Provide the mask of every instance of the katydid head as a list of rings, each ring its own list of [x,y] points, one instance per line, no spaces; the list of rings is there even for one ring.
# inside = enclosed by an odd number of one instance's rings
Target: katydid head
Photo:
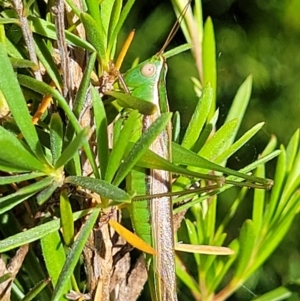
[[[126,72],[123,76],[124,81],[126,85],[132,96],[138,97],[151,102],[157,105],[162,102],[158,99],[162,97],[166,98],[165,85],[164,87],[165,76],[167,69],[166,61],[163,55],[164,51],[171,41],[179,28],[180,23],[188,8],[190,4],[191,0],[189,0],[170,32],[164,44],[157,54],[151,58],[141,63],[135,67]]]
[[[137,87],[142,84],[146,81],[151,85],[151,81],[157,83],[160,77],[162,69],[166,73],[166,66],[165,59],[163,56],[164,51],[171,41],[175,35],[179,28],[181,22],[192,0],[189,0],[188,2],[179,16],[171,30],[165,42],[160,50],[152,58],[141,63],[137,66],[130,70],[124,75],[124,79],[126,83],[129,87]]]
[[[153,102],[153,98],[158,94],[157,85],[160,79],[161,75],[165,70],[164,58],[162,57],[153,56],[153,57],[141,63],[135,67],[131,69],[123,75],[124,80],[132,95],[143,99],[149,101]]]

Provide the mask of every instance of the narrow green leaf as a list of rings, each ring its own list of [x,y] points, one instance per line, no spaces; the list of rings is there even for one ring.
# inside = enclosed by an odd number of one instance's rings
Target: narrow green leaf
[[[28,180],[44,176],[44,173],[39,173],[31,172],[33,173],[19,174],[21,175],[6,176],[0,177],[0,185],[10,184],[13,183],[17,183]]]
[[[266,179],[248,175],[241,172],[230,169],[214,163],[186,149],[175,143],[172,143],[172,155],[173,163],[177,164],[181,164],[189,166],[195,166],[199,167],[198,172],[204,172],[210,170],[218,171],[228,175],[239,177],[239,178],[248,180],[255,183],[255,182],[260,183],[268,187],[273,183],[268,179]],[[247,171],[256,168],[258,164],[261,164],[258,159],[256,162],[247,166]],[[266,156],[268,159],[279,154],[277,152],[269,156]]]
[[[0,43],[0,59],[1,63],[0,82],[0,89],[2,92],[13,116],[15,121],[27,142],[29,146],[33,152],[38,158],[44,162],[46,162],[39,139],[33,124],[32,125],[31,117],[28,111],[27,105],[10,62],[8,58],[2,43]],[[2,158],[6,158],[1,155],[0,156]]]
[[[38,57],[38,58],[45,68],[47,72],[47,73],[57,88],[59,89],[63,86],[62,79],[59,72],[57,65],[54,61],[50,52],[44,40],[34,35],[35,47],[36,53]]]
[[[143,134],[140,139],[136,142],[121,166],[112,184],[119,185],[126,176],[132,169],[133,167],[147,150],[152,143],[158,135],[167,125],[170,120],[172,115],[169,113],[165,113],[158,117],[154,122]]]
[[[50,171],[50,167],[45,165],[41,162],[25,148],[18,138],[11,133],[7,131],[2,127],[0,127],[0,146],[1,144],[0,153],[0,159],[10,164],[23,170],[34,171],[40,171],[46,173]]]
[[[43,204],[51,197],[54,192],[61,184],[58,182],[54,182],[37,194],[36,198],[37,202],[37,204],[41,206]]]
[[[176,255],[175,261],[176,259],[176,274],[179,279],[186,285],[193,294],[194,296],[198,296],[197,300],[200,300],[201,298],[201,293],[198,285],[194,278],[187,272],[187,269],[177,256]]]
[[[103,25],[101,20],[100,13],[99,1],[97,0],[86,0],[86,3],[88,10],[89,15],[94,19],[96,23],[98,28]]]
[[[73,111],[77,119],[80,115],[80,113],[84,107],[85,102],[88,92],[88,88],[90,84],[91,74],[95,65],[96,56],[95,52],[90,55],[87,66],[86,66],[80,85],[76,94],[74,102]]]
[[[56,287],[59,276],[62,270],[64,264],[66,260],[66,256],[62,240],[60,235],[57,230],[48,234],[41,238],[41,244],[43,257],[46,265],[47,271],[52,283],[54,288]],[[71,284],[68,280],[68,286],[65,292],[66,294],[71,288]]]
[[[228,273],[228,271],[233,264],[235,263],[237,255],[239,252],[239,245],[237,240],[233,240],[228,247],[233,250],[234,250],[235,254],[231,256],[226,257],[225,259],[225,263],[222,268],[218,270],[216,276],[215,274],[214,281],[209,282],[209,288],[208,288],[210,292],[214,292],[218,287],[224,278]]]
[[[62,121],[59,114],[54,112],[51,116],[50,123],[50,145],[52,157],[52,164],[55,164],[61,155],[63,143],[63,126]]]
[[[23,245],[33,242],[43,237],[48,234],[59,230],[61,226],[61,219],[56,219],[41,225],[35,227],[25,231],[11,236],[4,239],[0,241],[0,254],[16,248]],[[73,222],[85,216],[91,212],[91,209],[84,210],[73,213]]]
[[[106,199],[111,199],[117,202],[119,201],[126,202],[131,202],[131,196],[124,191],[117,187],[103,180],[88,177],[84,177],[70,176],[65,179],[65,183],[70,183],[76,185],[77,185],[95,192],[103,197],[108,198]]]
[[[84,128],[66,148],[58,159],[55,165],[55,169],[58,169],[63,166],[69,161],[72,159],[75,154],[77,154],[79,149],[84,143],[87,139],[89,132],[89,128]]]
[[[216,65],[216,51],[214,31],[212,19],[208,17],[205,23],[204,27],[203,36],[202,49],[203,71],[203,87],[209,83],[211,84],[212,92],[212,104],[210,110],[210,116],[214,115],[215,110],[216,98],[217,88]]]
[[[141,98],[135,97],[129,94],[127,94],[115,91],[107,91],[105,94],[112,96],[117,99],[118,104],[124,108],[129,108],[134,110],[138,110],[141,114],[146,115],[153,115],[156,111],[157,110],[156,105],[151,102],[145,100]]]
[[[50,278],[47,279],[42,281],[41,281],[38,283],[32,288],[30,290],[22,299],[22,301],[29,301],[34,300],[35,297],[49,284],[50,280]]]
[[[294,162],[298,152],[299,148],[299,130],[298,128],[292,137],[289,142],[286,150],[287,160],[287,172],[289,172],[293,169],[294,165]]]
[[[44,20],[43,19],[31,16],[28,16],[28,20],[31,21],[32,28],[33,32],[37,33],[45,37],[49,38],[53,40],[57,40],[56,29],[54,24]],[[76,35],[71,33],[72,32],[65,31],[66,39],[67,44],[80,47],[92,52],[95,52],[95,48],[89,43],[87,41],[80,38]]]
[[[47,177],[35,183],[19,189],[19,190],[9,195],[2,197],[0,197],[0,214],[12,209],[14,207],[30,197],[39,191],[43,189],[49,185],[54,181],[54,177]]]
[[[213,125],[210,123],[206,125],[198,138],[198,139],[195,144],[192,150],[196,153],[198,153],[200,150],[205,144],[211,134],[213,130]],[[175,140],[174,142],[176,142]]]
[[[107,118],[104,106],[99,94],[93,86],[91,89],[92,93],[93,105],[95,120],[96,131],[97,141],[97,148],[98,158],[100,165],[101,174],[101,178],[105,178],[108,166],[109,162],[109,149],[108,132],[107,128],[108,124]]]
[[[216,196],[213,197],[211,197],[209,201],[209,206],[208,211],[205,218],[206,230],[206,235],[209,240],[208,243],[211,244],[215,244],[214,237],[216,225],[217,206],[217,200]]]
[[[263,126],[265,124],[262,122],[263,123],[258,123],[258,124],[254,126],[241,137],[235,142],[222,152],[214,161],[215,162],[220,164],[226,160],[232,155],[236,152],[250,140]]]
[[[60,194],[60,206],[61,222],[63,234],[64,241],[67,246],[69,246],[73,243],[74,235],[74,226],[72,214],[72,209],[70,201],[68,197],[68,192],[64,189],[63,189]]]
[[[117,140],[115,143],[110,156],[108,163],[108,167],[105,179],[106,181],[111,182],[120,164],[126,148],[129,142],[135,126],[140,116],[138,112],[135,110],[130,113],[130,114],[128,118],[125,122],[123,127]]]
[[[209,83],[203,90],[201,97],[199,100],[194,112],[190,121],[182,142],[181,145],[186,148],[189,149],[193,148],[199,136],[206,121],[212,103],[213,95],[213,91]]]
[[[78,261],[84,247],[97,219],[100,212],[100,208],[94,208],[94,210],[83,226],[68,256],[60,275],[52,297],[52,301],[60,301],[62,297],[69,282],[66,280],[70,279],[72,273]]]
[[[181,126],[180,116],[179,112],[176,111],[173,115],[172,122],[172,133],[173,141],[177,143],[179,143],[180,136],[180,132]]]
[[[191,177],[210,180],[223,183],[224,179],[224,177],[220,176],[209,175],[204,173],[200,173],[192,171],[180,166],[178,166],[163,158],[149,150],[147,150],[143,155],[141,159],[135,164],[139,167],[141,167],[151,169],[155,169],[164,170],[172,172],[176,174],[186,175],[189,177]],[[125,156],[128,156],[127,152]]]
[[[239,121],[238,122],[235,134],[227,141],[228,145],[232,144],[236,136],[237,132],[240,127],[241,122],[243,121],[245,112],[247,107],[250,100],[252,85],[252,77],[251,75],[246,78],[246,79],[239,88],[234,99],[229,112],[225,121],[225,123],[226,123],[233,119],[237,119]]]
[[[104,28],[107,28],[108,36],[108,44],[111,39],[114,31],[120,18],[120,15],[122,7],[122,0],[115,0],[110,2],[108,1],[104,1],[101,6],[101,15],[102,15],[104,19],[106,15],[111,17],[109,18],[106,17],[107,21],[103,19]],[[110,56],[113,57],[115,53],[110,53]],[[111,6],[112,2],[113,2],[113,7]],[[111,48],[114,49],[114,48],[115,47]]]
[[[225,124],[216,132],[214,136],[210,138],[199,152],[198,154],[203,157],[209,160],[213,159],[222,153],[224,149],[226,149],[228,145],[227,143],[228,139],[230,139],[235,132],[238,123],[237,119],[233,119]]]
[[[102,26],[102,23],[98,24],[97,23],[89,14],[82,12],[80,16],[81,21],[84,26],[88,40],[93,45],[96,50],[96,51],[101,59],[101,62],[105,69],[109,68],[108,67],[108,59],[106,56],[106,45],[107,37]]]
[[[108,42],[107,53],[110,54],[112,53],[112,49],[114,48],[115,42],[117,39],[117,37],[130,11],[133,4],[134,4],[135,0],[128,0],[125,5],[122,11],[119,19],[118,22],[113,31]]]
[[[4,18],[2,17],[0,21],[1,26],[2,25],[5,24],[15,24],[20,25],[20,21],[18,19],[14,18]]]
[[[9,59],[11,63],[13,68],[29,68],[34,71],[37,71],[39,68],[36,64],[31,61],[23,59],[15,58],[9,58]]]
[[[255,230],[257,234],[259,234],[264,222],[263,217],[264,219],[265,200],[266,194],[265,190],[261,189],[256,189],[254,192],[254,197],[252,215],[253,225]],[[257,168],[255,175],[262,177],[265,177],[265,167],[266,166],[262,165]]]
[[[200,244],[198,238],[198,234],[195,226],[193,222],[192,223],[189,219],[185,219],[186,227],[187,227],[187,231],[189,239],[189,243],[196,245]],[[194,257],[197,264],[198,267],[200,264],[200,254],[193,253]]]
[[[181,45],[169,50],[168,51],[164,53],[164,57],[167,59],[179,54],[186,51],[191,49],[192,47],[190,43],[186,43],[186,44]]]
[[[277,301],[286,300],[290,297],[292,296],[292,291],[291,291],[287,288],[282,286],[268,292],[261,296],[255,298],[253,301]]]
[[[252,255],[254,251],[256,243],[256,235],[253,223],[251,220],[246,220],[243,224],[242,228],[241,228],[239,240],[240,242],[240,246],[238,259],[236,271],[232,280],[233,284],[236,281],[240,281],[242,280],[245,273],[249,267],[253,264],[253,260]]]

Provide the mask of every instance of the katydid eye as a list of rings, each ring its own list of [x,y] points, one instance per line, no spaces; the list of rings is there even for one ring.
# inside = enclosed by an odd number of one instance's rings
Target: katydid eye
[[[155,65],[151,63],[148,63],[144,65],[141,69],[141,73],[146,77],[150,77],[154,75],[156,71],[156,67]]]

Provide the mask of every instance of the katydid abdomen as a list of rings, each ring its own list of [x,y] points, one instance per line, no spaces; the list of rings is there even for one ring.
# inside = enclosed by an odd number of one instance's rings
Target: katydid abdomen
[[[153,246],[157,253],[155,256],[146,255],[150,288],[153,301],[177,301],[176,288],[175,259],[174,250],[174,239],[172,214],[172,202],[170,197],[162,196],[162,197],[139,201],[133,201],[131,211],[133,225],[137,234],[144,240]],[[133,68],[124,75],[124,80],[132,95],[154,103],[157,107],[157,112],[152,115],[142,117],[142,130],[147,130],[160,114],[168,111],[168,106],[166,98],[165,81],[166,66],[164,58],[161,55],[157,55]],[[132,171],[129,185],[131,190],[135,190],[139,194],[163,194],[170,191],[170,173],[162,170],[151,170],[147,172],[140,171]],[[171,160],[170,155],[170,128],[167,128],[161,132],[152,144],[150,149],[157,154],[167,160]]]

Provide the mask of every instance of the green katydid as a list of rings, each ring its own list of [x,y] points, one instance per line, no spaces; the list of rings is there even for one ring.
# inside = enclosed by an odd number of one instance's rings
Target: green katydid
[[[140,195],[150,195],[151,199],[145,198],[142,200],[135,199],[132,204],[131,209],[132,222],[136,232],[142,239],[154,247],[157,254],[154,256],[147,256],[147,264],[152,300],[177,300],[176,291],[176,278],[175,269],[173,223],[172,219],[173,213],[172,202],[168,193],[170,191],[171,181],[170,172],[162,170],[151,169],[149,174],[145,176],[145,169],[132,171],[128,180],[127,189],[133,190]],[[161,51],[150,59],[142,63],[125,73],[123,77],[125,83],[131,95],[121,95],[116,92],[110,92],[106,93],[122,100],[127,99],[135,101],[141,99],[155,105],[156,112],[151,111],[148,115],[143,117],[142,126],[144,131],[148,129],[153,122],[162,114],[168,114],[168,105],[166,97],[165,78],[167,68],[165,59],[162,53],[166,46],[164,45]],[[157,137],[150,147],[150,150],[163,159],[169,162],[171,161],[170,148],[171,143],[170,128],[170,123]],[[258,178],[240,174],[212,163],[213,169],[245,178],[250,181],[256,181]],[[140,112],[148,111],[141,105],[140,105]],[[265,179],[261,179],[262,187],[266,183]],[[191,170],[190,175],[194,176]],[[137,108],[133,104],[132,108]]]

